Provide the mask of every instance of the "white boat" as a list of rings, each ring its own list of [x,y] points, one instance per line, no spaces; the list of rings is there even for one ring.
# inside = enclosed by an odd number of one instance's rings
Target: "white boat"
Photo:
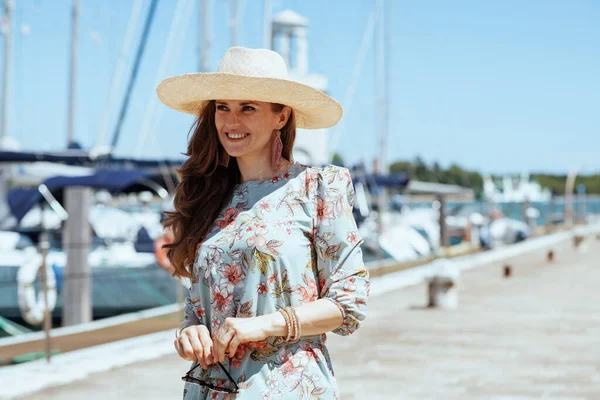
[[[529,174],[524,173],[517,177],[507,175],[501,178],[500,182],[496,182],[489,176],[484,177],[484,195],[487,200],[494,203],[522,202],[526,201],[533,202],[546,202],[550,201],[552,196],[551,191],[547,188],[543,189],[540,184],[531,180]]]

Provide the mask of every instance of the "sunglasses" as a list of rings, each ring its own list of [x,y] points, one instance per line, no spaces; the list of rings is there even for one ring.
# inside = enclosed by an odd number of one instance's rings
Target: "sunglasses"
[[[222,364],[218,362],[219,366],[226,375],[231,383],[234,389],[230,389],[225,387],[220,387],[193,377],[192,378],[191,374],[200,364],[198,363],[187,372],[182,378],[182,380],[189,383],[196,384],[202,386],[207,387],[215,391],[226,393],[231,393],[235,394],[239,393],[239,388],[236,382]]]

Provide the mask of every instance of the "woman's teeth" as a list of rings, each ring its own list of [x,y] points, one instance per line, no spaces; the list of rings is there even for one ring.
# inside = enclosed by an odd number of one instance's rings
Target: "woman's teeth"
[[[227,136],[232,139],[239,139],[244,138],[249,135],[247,134],[237,134],[227,133]]]

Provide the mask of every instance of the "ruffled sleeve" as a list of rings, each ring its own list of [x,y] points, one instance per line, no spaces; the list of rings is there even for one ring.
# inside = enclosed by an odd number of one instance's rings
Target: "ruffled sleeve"
[[[349,335],[356,331],[366,316],[369,287],[368,271],[364,264],[360,245],[363,241],[358,233],[357,226],[352,213],[354,197],[354,190],[349,172],[346,168],[328,166],[316,174],[316,192],[313,198],[313,220],[314,228],[313,237],[317,258],[317,263],[320,291],[319,297],[328,299],[338,306],[343,316],[343,324],[332,332],[343,336]]]

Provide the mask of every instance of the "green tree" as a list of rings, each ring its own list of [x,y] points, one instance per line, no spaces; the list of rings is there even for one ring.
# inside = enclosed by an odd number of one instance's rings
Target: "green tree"
[[[336,153],[333,156],[332,160],[332,164],[340,166],[344,166],[344,162],[343,158],[340,154]]]
[[[436,182],[435,176],[432,170],[430,170],[428,166],[420,156],[416,156],[414,163],[414,179],[427,182]]]
[[[407,174],[412,177],[413,175],[414,177],[414,169],[412,163],[405,161],[397,161],[389,165],[389,170],[391,174],[399,174],[403,173]]]
[[[432,168],[432,172],[435,177],[436,181],[440,183],[445,183],[447,179],[446,174],[446,173],[440,165],[439,162],[435,161]]]
[[[472,172],[468,172],[468,176],[469,182],[468,186],[472,188],[475,191],[476,195],[483,193],[483,178],[480,173],[473,171]]]
[[[446,183],[451,184],[463,186],[467,187],[469,184],[469,180],[468,173],[463,168],[456,164],[452,164],[446,172],[448,179]]]

